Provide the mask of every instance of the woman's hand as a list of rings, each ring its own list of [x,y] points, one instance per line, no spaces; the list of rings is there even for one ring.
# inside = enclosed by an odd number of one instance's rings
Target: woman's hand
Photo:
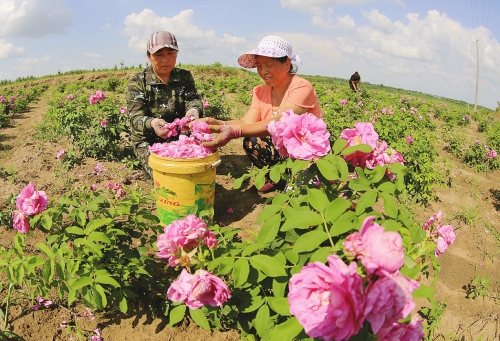
[[[215,149],[226,145],[230,140],[238,138],[241,136],[241,127],[234,125],[210,125],[210,131],[216,133],[220,134],[212,141],[208,142],[204,142],[203,145],[208,148],[212,148]]]

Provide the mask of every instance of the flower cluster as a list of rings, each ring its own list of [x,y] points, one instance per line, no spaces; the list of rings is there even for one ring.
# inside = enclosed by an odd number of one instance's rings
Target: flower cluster
[[[16,200],[16,206],[17,210],[12,211],[13,227],[20,232],[26,234],[28,233],[30,228],[29,221],[29,216],[34,216],[47,208],[48,200],[44,191],[36,191],[36,185],[31,182],[23,188]]]
[[[174,302],[183,302],[191,309],[196,309],[208,304],[212,306],[220,306],[226,302],[231,298],[231,293],[226,284],[218,277],[204,270],[199,270],[196,274],[192,275],[185,269],[183,269],[178,279],[174,280],[167,291],[167,297]]]
[[[108,182],[105,186],[106,189],[110,191],[115,193],[118,198],[121,198],[125,196],[125,193],[120,183],[112,183]]]
[[[97,93],[91,95],[89,99],[90,104],[94,105],[101,101],[103,101],[106,97],[103,91],[99,91],[99,90],[95,92]]]
[[[372,169],[379,165],[382,166],[384,165],[398,162],[403,164],[405,161],[402,155],[393,148],[389,148],[387,142],[383,141],[379,141],[379,135],[374,129],[372,123],[366,122],[357,122],[354,129],[344,129],[339,137],[348,141],[347,146],[353,146],[361,144],[366,144],[373,148],[372,152],[366,153],[361,151],[357,151],[351,154],[344,156],[344,159],[354,167],[359,166],[363,168],[367,167],[367,168]],[[392,181],[396,176],[388,170],[385,172]]]
[[[164,228],[164,233],[160,234],[157,239],[156,245],[159,251],[156,257],[168,259],[168,266],[176,266],[178,265],[187,266],[191,263],[191,259],[197,251],[196,248],[204,244],[210,248],[216,248],[218,244],[215,234],[211,231],[207,229],[207,224],[200,218],[193,214],[189,214],[183,220],[175,220]]]
[[[422,228],[427,231],[427,237],[432,241],[436,243],[435,257],[445,253],[445,252],[450,245],[454,243],[456,236],[454,229],[451,225],[443,225],[441,220],[442,216],[442,211],[433,214],[423,226]]]
[[[327,258],[328,265],[318,262],[308,264],[290,279],[288,298],[291,312],[303,326],[306,333],[311,337],[326,340],[346,340],[358,333],[362,327],[365,319],[369,322],[373,333],[377,335],[379,341],[400,340],[419,340],[423,338],[421,319],[414,315],[408,325],[397,321],[407,318],[416,306],[412,298],[412,292],[419,287],[419,283],[404,276],[399,271],[404,262],[404,253],[402,237],[396,232],[386,232],[382,226],[374,222],[375,217],[371,216],[365,219],[359,232],[355,232],[346,238],[344,242],[345,253],[351,260],[359,260],[366,273],[364,279],[358,273],[358,264],[352,261],[348,266],[338,255],[331,255]]]
[[[292,109],[283,112],[278,121],[272,121],[267,125],[267,129],[271,135],[273,142],[281,155],[287,157],[294,159],[311,160],[315,158],[324,156],[329,153],[331,148],[329,140],[330,134],[327,129],[326,123],[321,119],[310,113],[305,113],[301,115],[295,114]]]
[[[162,129],[167,131],[166,139],[168,138],[180,135],[178,140],[176,141],[160,143],[156,143],[149,147],[150,152],[163,157],[174,158],[202,158],[212,154],[212,150],[203,146],[202,142],[207,141],[211,141],[215,138],[212,135],[208,124],[200,121],[192,122],[195,118],[191,117],[187,118],[185,117],[181,119],[176,119],[171,123],[165,125]],[[187,125],[191,123],[191,128]]]

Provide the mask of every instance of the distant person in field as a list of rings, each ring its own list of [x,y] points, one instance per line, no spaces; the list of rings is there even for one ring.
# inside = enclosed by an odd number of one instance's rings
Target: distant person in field
[[[173,34],[167,31],[157,31],[151,35],[147,43],[146,53],[151,65],[144,70],[132,76],[129,80],[127,91],[127,103],[131,126],[130,131],[130,137],[135,154],[139,159],[146,174],[152,178],[152,170],[148,164],[149,153],[149,146],[155,143],[170,141],[179,137],[173,137],[167,140],[165,136],[169,129],[163,130],[162,127],[178,118],[193,116],[197,118],[202,117],[203,107],[200,97],[197,92],[194,79],[190,71],[175,67],[179,49],[177,40]]]
[[[296,75],[297,67],[291,62],[301,62],[297,55],[293,55],[291,43],[280,37],[271,35],[264,38],[260,42],[258,47],[239,57],[238,62],[242,67],[250,69],[255,68],[265,84],[257,86],[253,89],[251,106],[242,118],[228,121],[223,121],[208,117],[203,120],[211,126],[212,132],[220,133],[215,140],[204,145],[211,148],[223,147],[232,139],[243,137],[243,147],[247,155],[254,166],[261,168],[267,165],[271,166],[283,160],[272,141],[266,125],[273,120],[279,120],[282,112],[291,109],[296,114],[303,114],[308,112],[319,117],[323,116],[315,91],[310,82]],[[269,179],[259,191],[266,192],[278,188]]]
[[[356,92],[361,88],[361,78],[357,71],[350,77],[349,82],[350,89]]]

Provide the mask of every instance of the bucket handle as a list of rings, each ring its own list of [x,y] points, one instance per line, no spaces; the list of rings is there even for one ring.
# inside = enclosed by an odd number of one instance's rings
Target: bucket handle
[[[211,168],[215,168],[215,167],[219,166],[220,162],[221,164],[221,159],[218,160],[210,165]]]

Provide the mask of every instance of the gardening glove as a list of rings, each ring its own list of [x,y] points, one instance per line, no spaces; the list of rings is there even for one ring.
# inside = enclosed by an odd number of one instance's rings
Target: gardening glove
[[[225,146],[230,140],[238,138],[241,136],[241,127],[233,125],[209,125],[211,132],[219,133],[219,135],[212,141],[202,143],[205,147],[214,149]]]
[[[165,138],[169,131],[165,126],[169,127],[168,126],[168,124],[165,120],[157,118],[154,118],[151,122],[151,126],[154,130],[156,134],[160,137]]]
[[[192,108],[188,110],[185,115],[186,118],[191,117],[191,116],[195,118],[193,119],[199,119],[199,113],[197,109],[196,108]]]

